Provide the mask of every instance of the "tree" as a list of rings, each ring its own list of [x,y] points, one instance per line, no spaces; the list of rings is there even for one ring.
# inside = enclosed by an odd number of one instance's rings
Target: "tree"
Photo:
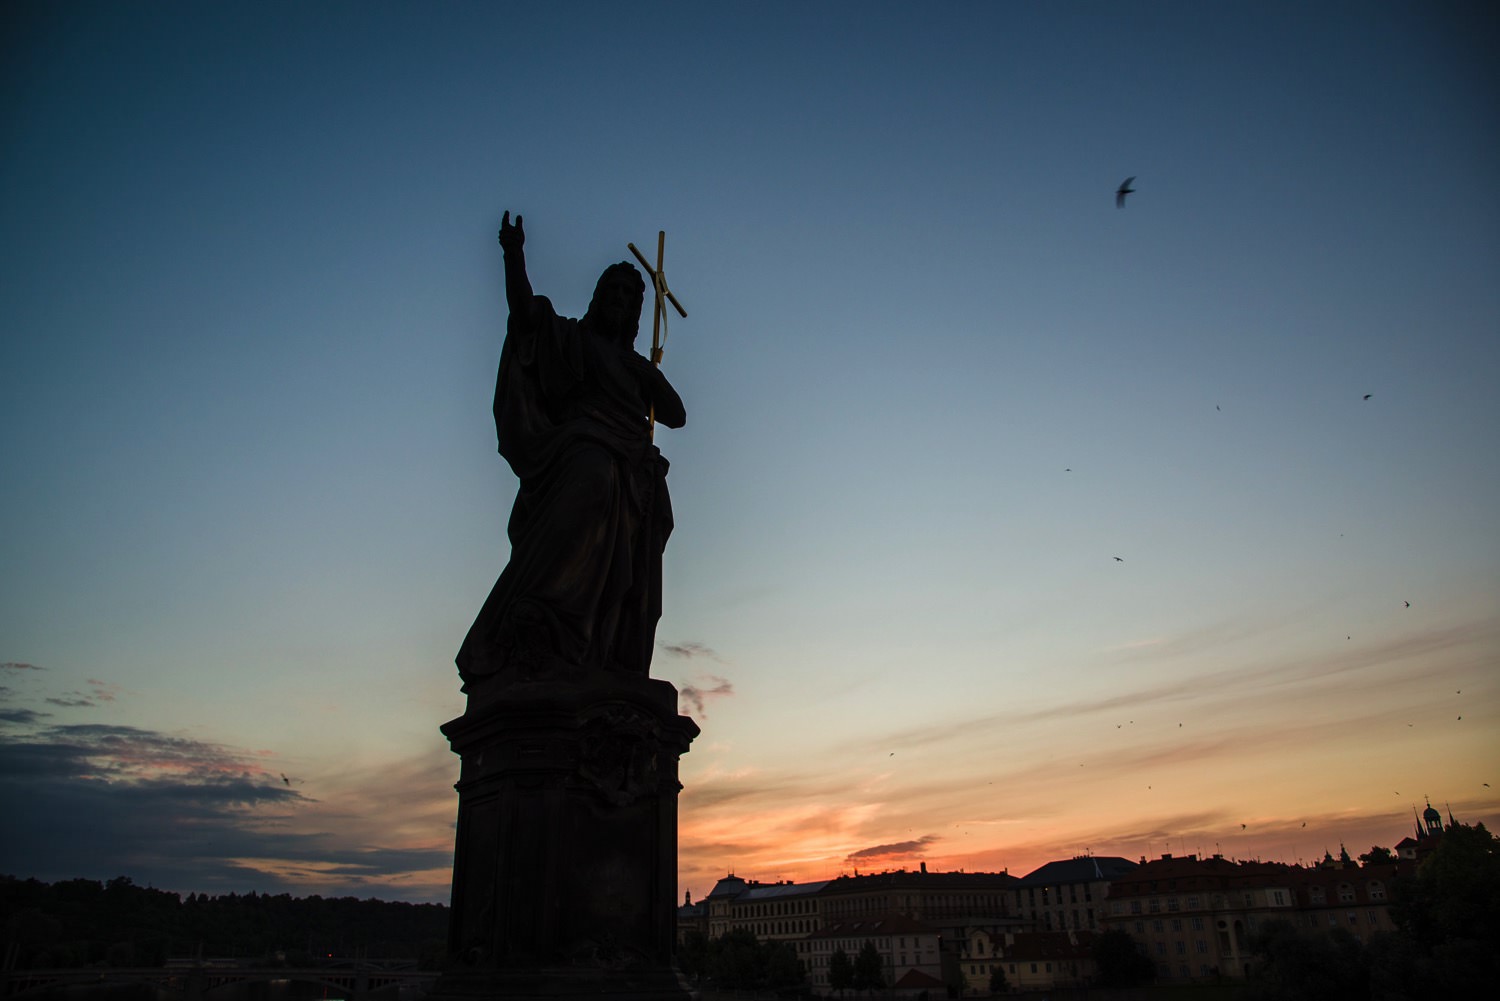
[[[1394,938],[1401,939],[1376,958],[1372,978],[1379,994],[1394,996],[1405,985],[1421,985],[1424,992],[1436,996],[1459,997],[1484,996],[1500,978],[1500,913],[1500,841],[1482,825],[1453,824],[1444,830],[1440,843],[1411,876],[1400,878],[1395,883],[1392,916],[1400,930]]]
[[[696,983],[709,972],[710,950],[708,939],[700,931],[694,930],[688,933],[677,950],[676,955],[677,964],[681,970],[691,981]]]
[[[1155,966],[1151,959],[1142,953],[1134,939],[1125,931],[1118,929],[1108,929],[1093,938],[1092,955],[1098,971],[1098,981],[1101,986],[1112,987],[1133,987],[1147,983],[1155,978]]]
[[[1000,994],[1009,991],[1009,984],[1003,967],[997,963],[992,968],[989,980],[989,990],[991,994]]]
[[[1366,1001],[1370,996],[1368,961],[1364,948],[1348,931],[1340,927],[1326,933],[1302,933],[1288,921],[1276,920],[1261,926],[1252,938],[1252,950],[1260,959],[1248,997],[1254,1001]]]
[[[854,961],[854,988],[862,990],[872,991],[885,986],[883,960],[873,940],[866,939]]]
[[[1374,846],[1369,851],[1357,857],[1363,865],[1384,864],[1391,864],[1397,861],[1390,848]]]
[[[854,966],[848,954],[841,948],[837,948],[830,956],[828,969],[829,985],[830,989],[838,991],[842,997],[842,992],[854,986]]]
[[[753,989],[761,986],[765,976],[764,954],[758,939],[749,929],[741,927],[731,930],[711,941],[708,962],[708,971],[717,987],[732,989]]]
[[[802,963],[793,947],[787,943],[771,941],[764,943],[766,955],[767,986],[773,989],[778,989],[800,985],[805,981],[805,972]]]

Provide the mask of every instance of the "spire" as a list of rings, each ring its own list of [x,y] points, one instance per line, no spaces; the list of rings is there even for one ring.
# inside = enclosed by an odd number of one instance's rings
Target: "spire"
[[[1443,828],[1441,814],[1430,804],[1430,798],[1424,797],[1427,801],[1427,806],[1422,815],[1426,829],[1425,834],[1430,836],[1441,832]]]

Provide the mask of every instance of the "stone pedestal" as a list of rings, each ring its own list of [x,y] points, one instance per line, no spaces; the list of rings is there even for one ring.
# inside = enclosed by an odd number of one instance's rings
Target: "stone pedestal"
[[[428,995],[435,1001],[498,999],[562,1001],[578,996],[656,1001],[684,1001],[691,997],[673,967],[676,902],[678,760],[700,730],[690,718],[676,714],[676,689],[668,682],[639,677],[592,675],[571,680],[497,682],[471,695],[466,713],[441,728],[462,761],[447,968]]]

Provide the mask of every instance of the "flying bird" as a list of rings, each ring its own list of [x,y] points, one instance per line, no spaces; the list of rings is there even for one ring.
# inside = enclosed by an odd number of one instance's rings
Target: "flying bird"
[[[1410,602],[1408,601],[1404,601],[1404,606],[1407,608],[1411,607],[1410,606]]]
[[[1124,180],[1116,191],[1116,202],[1117,208],[1123,208],[1125,203],[1126,196],[1135,191],[1130,186],[1136,177],[1132,176]]]
[[[1119,562],[1123,562],[1123,558],[1116,556],[1113,557],[1114,560]]]
[[[1246,830],[1246,826],[1243,822],[1241,825],[1242,830]]]
[[[289,787],[291,784],[289,778],[283,773],[279,773],[281,778],[285,785]]]
[[[1490,788],[1490,783],[1486,782],[1481,784],[1486,788]]]
[[[1372,398],[1373,394],[1368,393],[1363,395],[1363,400],[1368,400]]]

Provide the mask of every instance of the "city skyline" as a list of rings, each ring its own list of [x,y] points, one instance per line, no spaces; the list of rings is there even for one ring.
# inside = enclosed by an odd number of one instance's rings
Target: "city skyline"
[[[581,315],[599,270],[667,231],[665,273],[689,315],[671,317],[663,367],[687,404],[686,427],[658,430],[675,508],[653,676],[673,682],[703,733],[682,760],[679,890],[700,898],[727,871],[768,882],[901,867],[1021,872],[1080,853],[1154,858],[1167,851],[1292,861],[1398,841],[1425,799],[1464,822],[1500,823],[1500,530],[1500,398],[1500,147],[1495,15],[1482,5],[1114,5],[849,4],[485,6],[327,3],[318,5],[12,4],[5,9],[0,222],[0,871],[46,879],[129,877],[167,889],[447,899],[458,765],[437,728],[464,708],[452,657],[502,566],[515,479],[496,452],[490,408],[505,313],[496,231],[503,211],[525,216],[531,283],[565,315]]]

